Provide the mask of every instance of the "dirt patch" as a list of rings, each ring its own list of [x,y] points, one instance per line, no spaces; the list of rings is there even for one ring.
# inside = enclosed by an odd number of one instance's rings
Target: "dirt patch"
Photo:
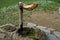
[[[59,31],[60,31],[60,13],[59,15],[57,11],[52,11],[46,12],[42,10],[38,10],[40,11],[31,12],[33,13],[29,16],[31,17],[26,18],[28,17],[24,17],[27,19],[24,19],[28,21],[24,21],[25,26],[27,24],[25,23],[31,22],[36,23],[38,25],[45,26],[51,28],[53,28]],[[29,18],[30,18],[30,19],[29,20]]]

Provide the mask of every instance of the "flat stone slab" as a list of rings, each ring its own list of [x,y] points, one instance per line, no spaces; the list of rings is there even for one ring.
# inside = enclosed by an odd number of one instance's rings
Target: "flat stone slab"
[[[36,24],[30,22],[30,23],[27,24],[27,27],[32,28],[36,28]]]
[[[56,38],[57,37],[52,34],[47,34],[46,32],[47,38],[49,40],[58,40],[60,39]]]
[[[36,28],[41,30],[47,33],[50,33],[50,30],[47,30],[47,28],[42,26],[36,26]]]
[[[55,31],[54,34],[56,37],[60,39],[60,32]]]

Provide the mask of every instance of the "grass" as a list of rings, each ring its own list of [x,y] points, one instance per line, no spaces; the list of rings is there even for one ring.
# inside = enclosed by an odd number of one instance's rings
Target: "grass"
[[[31,15],[32,15],[32,13],[37,12],[38,13],[39,10],[44,10],[44,11],[55,11],[58,10],[58,7],[60,6],[59,0],[56,1],[56,0],[33,0],[31,1],[31,0],[0,0],[0,25],[6,24],[6,23],[11,23],[14,24],[18,26],[19,23],[19,12],[18,12],[19,9],[18,9],[18,3],[19,1],[26,3],[27,4],[35,3],[38,4],[38,7],[35,9],[31,11],[24,11],[24,15],[23,15],[24,16],[24,22],[30,22],[32,19],[31,18],[33,17]],[[39,22],[43,21],[43,19],[39,19]],[[33,21],[35,19],[36,22],[36,18],[33,18]],[[40,18],[41,15],[38,14],[39,15],[39,18]],[[35,15],[33,15],[34,17]],[[43,16],[45,16],[43,15]],[[38,21],[37,21],[38,22]],[[38,24],[38,23],[37,23]],[[50,24],[49,25],[50,25]]]
[[[50,0],[58,3],[60,3],[60,0]]]
[[[34,10],[32,11],[40,10],[41,8],[45,10],[56,10],[57,9],[56,6],[57,4],[55,2],[43,0],[37,0],[39,1],[31,0],[33,1],[27,0],[22,0],[24,1],[20,0],[13,0],[15,1],[9,0],[10,1],[6,0],[1,1],[3,0],[1,0],[0,3],[0,19],[1,17],[0,21],[0,25],[3,24],[7,23],[5,22],[11,23],[15,22],[14,21],[18,24],[18,5],[17,5],[19,1],[21,1],[27,4],[29,4],[34,3],[39,4],[38,8],[37,8]],[[29,3],[27,3],[28,1]],[[29,2],[29,1],[30,1],[31,2]],[[5,3],[5,4],[4,5],[4,3]],[[1,6],[1,4],[2,4],[2,5]],[[29,12],[28,11],[28,13],[29,13]],[[15,14],[14,15],[14,13],[15,13]],[[27,15],[28,17],[28,14]],[[15,20],[16,20],[17,21],[15,21]]]
[[[20,0],[0,0],[0,8],[5,7],[6,7],[17,4]]]
[[[29,36],[29,37],[38,39],[39,35],[38,37],[38,33],[35,33],[27,35]]]

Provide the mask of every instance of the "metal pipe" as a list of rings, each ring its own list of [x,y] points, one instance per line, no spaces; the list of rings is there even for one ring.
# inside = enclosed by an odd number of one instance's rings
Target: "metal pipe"
[[[22,2],[19,6],[20,12],[21,17],[18,19],[22,18],[21,19],[20,30],[23,31],[23,6]]]

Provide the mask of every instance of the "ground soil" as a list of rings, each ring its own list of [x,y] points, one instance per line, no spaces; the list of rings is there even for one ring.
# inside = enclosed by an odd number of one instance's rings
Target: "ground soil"
[[[40,10],[39,11],[34,11],[34,12],[32,12],[32,14],[30,15],[30,19],[29,20],[24,22],[24,25],[26,25],[28,22],[31,22],[41,26],[45,26],[45,27],[53,28],[57,30],[60,31],[60,14],[57,11],[48,11],[47,13],[46,11]],[[25,18],[26,18],[26,17]],[[26,19],[27,20],[27,19]]]

